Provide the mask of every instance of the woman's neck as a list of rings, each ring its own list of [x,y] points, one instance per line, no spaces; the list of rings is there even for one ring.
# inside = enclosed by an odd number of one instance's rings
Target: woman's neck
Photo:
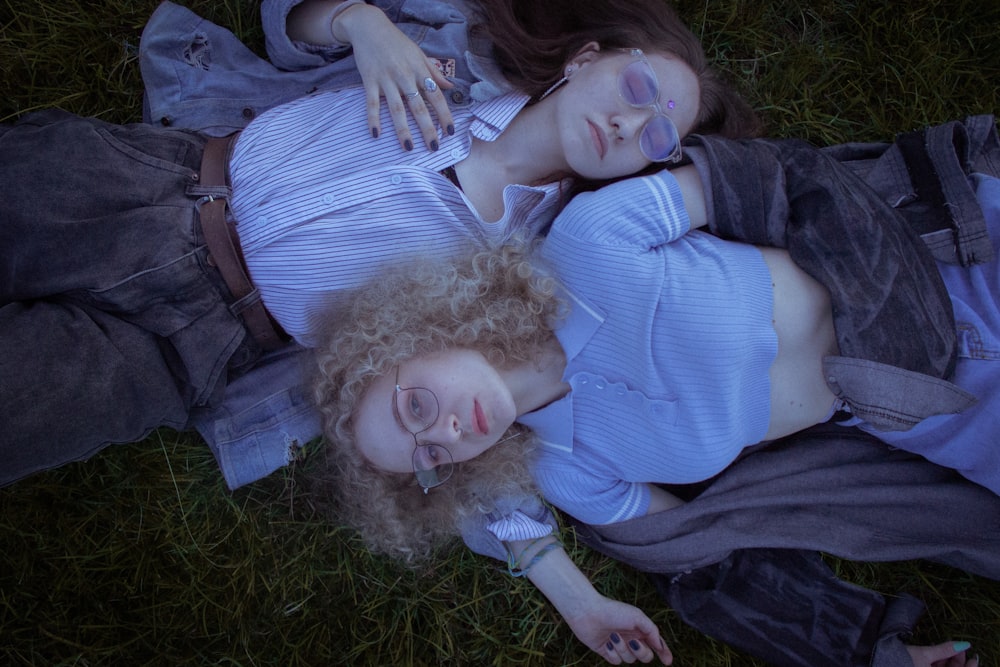
[[[511,392],[518,416],[531,412],[561,398],[570,390],[570,386],[562,381],[566,366],[565,354],[558,340],[553,336],[544,346],[536,358],[519,364],[512,368],[500,371]]]
[[[561,148],[552,104],[544,102],[523,108],[493,142],[473,142],[473,150],[482,151],[482,157],[495,165],[499,171],[507,176],[510,183],[519,183],[525,185],[534,185],[552,180],[553,174],[567,174],[568,168]]]
[[[503,216],[503,189],[510,184],[537,185],[559,179],[568,170],[556,144],[557,132],[552,128],[545,111],[539,111],[536,105],[522,110],[493,142],[473,139],[469,155],[454,167],[463,191],[472,202],[482,217],[488,221],[494,221]]]

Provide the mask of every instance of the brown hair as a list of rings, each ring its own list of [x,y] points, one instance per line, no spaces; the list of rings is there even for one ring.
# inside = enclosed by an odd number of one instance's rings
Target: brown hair
[[[702,134],[718,134],[730,138],[759,137],[763,126],[751,107],[708,61],[700,42],[665,0],[475,0],[487,19],[474,29],[486,35],[493,45],[493,56],[514,85],[536,99],[561,78],[566,63],[589,42],[597,42],[603,49],[636,47],[648,52],[675,56],[688,65],[698,78],[700,90],[699,114],[692,132]]]
[[[543,344],[553,336],[551,325],[559,306],[554,294],[554,280],[541,274],[528,259],[526,246],[510,246],[472,252],[451,261],[420,260],[397,266],[358,290],[347,307],[337,311],[338,322],[328,328],[316,354],[319,370],[314,396],[321,412],[326,440],[326,467],[312,485],[331,518],[357,529],[373,551],[389,554],[414,565],[431,554],[436,545],[455,535],[463,516],[494,510],[494,501],[534,492],[528,462],[532,440],[528,430],[516,424],[509,433],[522,436],[495,446],[474,459],[457,464],[451,479],[425,495],[411,474],[388,473],[375,467],[360,454],[356,445],[353,418],[361,400],[375,379],[391,372],[401,361],[421,355],[458,347],[478,350],[496,367],[534,359]]]

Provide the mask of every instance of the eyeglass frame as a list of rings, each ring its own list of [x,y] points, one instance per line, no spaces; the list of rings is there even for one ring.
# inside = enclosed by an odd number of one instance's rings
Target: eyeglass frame
[[[454,459],[450,451],[445,446],[438,443],[430,443],[420,444],[416,436],[431,428],[440,414],[440,406],[437,398],[433,391],[424,387],[411,387],[403,388],[399,383],[399,375],[400,369],[397,364],[391,407],[394,417],[399,425],[413,437],[415,446],[411,461],[417,483],[426,495],[431,489],[442,485],[450,479],[454,470]],[[425,420],[426,426],[418,432],[411,431],[402,418],[398,406],[398,397],[400,392],[418,390],[427,392],[434,401],[434,414],[433,419]],[[438,447],[447,455],[448,461],[429,469],[418,468],[417,455],[421,447]],[[437,483],[428,485],[421,481],[421,473],[435,472],[443,466],[447,466],[447,474],[442,477],[439,474]]]
[[[653,118],[660,116],[667,120],[677,139],[675,147],[665,158],[653,159],[643,152],[643,156],[655,163],[661,163],[665,162],[676,163],[682,159],[681,136],[672,118],[665,113],[660,103],[661,95],[661,88],[655,71],[642,50],[636,47],[617,49],[628,54],[644,63],[650,74],[655,85],[656,95],[651,103],[646,105],[637,105],[630,102],[622,95],[620,82],[624,70],[633,63],[625,64],[618,74],[616,81],[619,96],[632,108],[641,109],[652,108],[655,112],[653,117],[645,121],[639,133],[641,151],[641,136]],[[674,100],[668,100],[666,108],[673,108]]]

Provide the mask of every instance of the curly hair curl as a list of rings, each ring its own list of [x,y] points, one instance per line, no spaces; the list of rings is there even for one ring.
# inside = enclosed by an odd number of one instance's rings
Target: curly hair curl
[[[372,551],[391,555],[412,566],[427,559],[440,544],[456,535],[463,516],[494,509],[493,499],[533,492],[528,460],[534,443],[529,430],[515,424],[505,436],[515,436],[471,460],[457,463],[451,480],[425,494],[412,474],[389,473],[373,466],[357,449],[353,420],[360,402],[375,379],[390,373],[405,360],[454,348],[475,349],[497,368],[535,360],[544,343],[553,337],[552,324],[561,312],[553,278],[541,272],[530,258],[529,245],[517,244],[486,250],[472,250],[450,261],[419,260],[395,267],[358,290],[344,308],[338,310],[323,342],[316,349],[319,371],[313,394],[322,414],[327,457],[321,477],[314,482],[323,505],[334,519],[357,529]]]

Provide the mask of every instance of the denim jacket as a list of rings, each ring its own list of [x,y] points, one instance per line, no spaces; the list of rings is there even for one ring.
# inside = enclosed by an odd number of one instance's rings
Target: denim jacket
[[[797,140],[758,140],[737,142],[713,137],[693,137],[687,155],[698,167],[707,193],[711,230],[724,237],[755,244],[787,248],[793,260],[829,290],[841,355],[824,358],[824,372],[831,390],[859,417],[880,430],[906,430],[929,415],[959,412],[976,401],[972,395],[947,381],[954,369],[956,338],[953,310],[934,259],[965,264],[992,261],[993,251],[969,176],[974,172],[994,173],[1000,163],[1000,145],[993,116],[978,116],[898,136],[894,144],[849,145],[821,151]]]
[[[152,15],[143,32],[140,47],[140,66],[145,88],[144,121],[223,136],[245,127],[253,118],[269,108],[322,89],[337,89],[361,83],[350,49],[334,47],[322,48],[292,41],[285,32],[285,17],[302,0],[264,0],[261,10],[269,61],[259,58],[230,32],[171,2],[163,2]],[[489,45],[485,40],[469,41],[470,12],[462,0],[378,0],[372,3],[383,9],[401,31],[417,43],[430,56],[455,63],[454,88],[446,92],[450,106],[467,106],[474,100],[488,99],[510,88],[488,57]]]
[[[349,48],[321,48],[291,41],[285,31],[285,17],[300,0],[264,0],[261,10],[269,61],[256,56],[230,32],[169,1],[161,3],[148,22],[140,44],[140,65],[145,86],[144,121],[167,126],[192,129],[221,137],[241,129],[263,110],[319,89],[335,89],[361,82]],[[320,418],[309,397],[306,366],[311,361],[305,349],[293,344],[265,355],[250,372],[230,378],[221,401],[193,413],[188,427],[195,428],[210,445],[230,490],[259,479],[296,459],[303,445],[321,435]],[[430,56],[455,62],[454,88],[447,91],[447,99],[453,108],[488,99],[508,90],[509,86],[487,57],[488,43],[469,41],[469,23],[475,19],[462,0],[375,0],[395,24]]]

